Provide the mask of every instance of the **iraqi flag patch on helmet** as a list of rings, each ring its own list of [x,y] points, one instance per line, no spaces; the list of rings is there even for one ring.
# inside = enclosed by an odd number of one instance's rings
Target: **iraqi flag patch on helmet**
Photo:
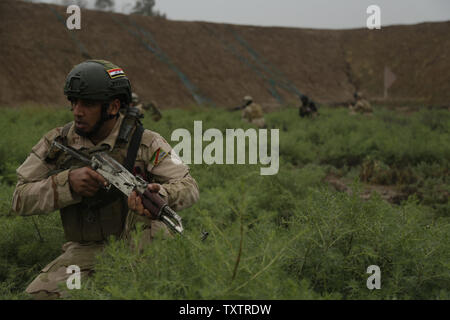
[[[113,79],[120,77],[125,76],[125,75],[124,71],[120,68],[114,68],[116,69],[111,69],[107,70],[107,72],[112,80]]]

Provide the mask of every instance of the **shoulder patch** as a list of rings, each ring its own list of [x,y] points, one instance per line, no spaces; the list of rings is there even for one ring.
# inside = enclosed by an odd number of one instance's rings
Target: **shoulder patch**
[[[154,153],[150,161],[153,165],[153,166],[157,166],[168,154],[169,153],[165,151],[161,148],[158,148]]]

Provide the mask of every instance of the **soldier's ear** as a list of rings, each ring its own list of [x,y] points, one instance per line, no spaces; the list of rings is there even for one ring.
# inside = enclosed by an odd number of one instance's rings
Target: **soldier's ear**
[[[121,104],[119,99],[116,98],[110,102],[109,109],[109,114],[114,115],[115,115],[119,112]]]

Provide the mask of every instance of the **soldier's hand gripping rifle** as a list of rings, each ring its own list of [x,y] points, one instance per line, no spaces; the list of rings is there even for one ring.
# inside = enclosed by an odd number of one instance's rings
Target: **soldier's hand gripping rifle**
[[[170,229],[179,234],[182,234],[183,228],[180,216],[168,206],[166,202],[160,197],[158,193],[150,192],[147,188],[148,183],[141,178],[133,175],[123,166],[105,152],[100,152],[93,155],[91,159],[82,154],[74,148],[68,147],[54,141],[51,145],[60,149],[75,158],[90,166],[94,170],[104,177],[109,183],[109,188],[113,185],[128,197],[135,190],[142,199],[143,206],[155,217],[165,223]]]

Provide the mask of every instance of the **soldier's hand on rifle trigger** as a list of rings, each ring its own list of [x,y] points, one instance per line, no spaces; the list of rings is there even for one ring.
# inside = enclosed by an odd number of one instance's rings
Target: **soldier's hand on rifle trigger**
[[[136,214],[146,216],[151,218],[153,217],[149,210],[145,209],[143,205],[141,197],[137,195],[137,194],[134,190],[130,195],[128,199],[128,205],[129,209],[135,212]],[[150,183],[152,184],[148,184],[147,189],[151,192],[155,192],[155,193],[159,191],[161,187],[160,184],[154,183]]]
[[[83,168],[74,169],[69,172],[69,183],[72,191],[84,197],[90,197],[94,196],[99,189],[108,185],[107,181],[103,178],[100,174],[89,167],[81,167]]]

